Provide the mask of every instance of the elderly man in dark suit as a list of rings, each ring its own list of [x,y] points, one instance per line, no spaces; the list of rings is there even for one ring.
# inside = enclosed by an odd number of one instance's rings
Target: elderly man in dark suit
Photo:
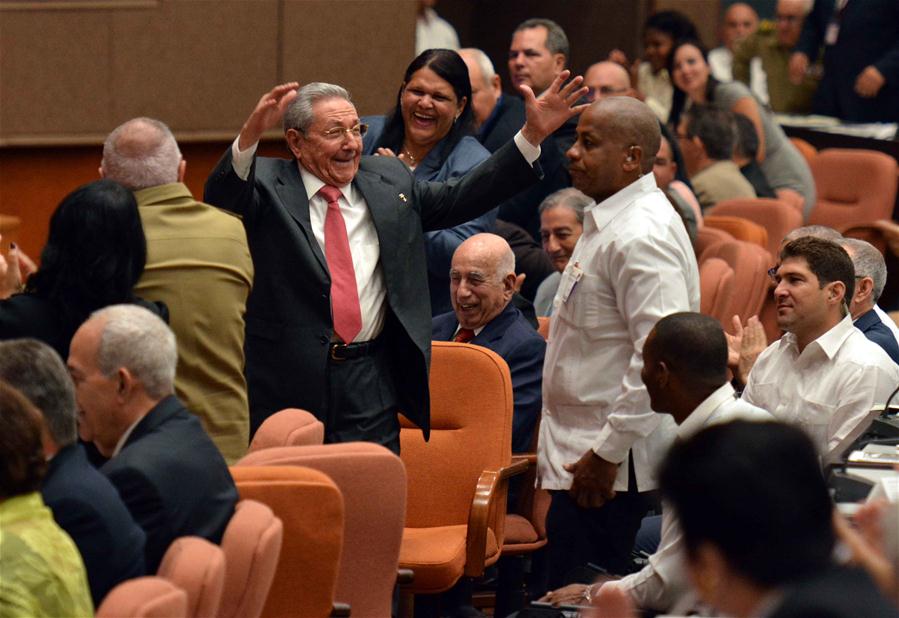
[[[573,104],[582,93],[579,77],[563,87],[566,70],[539,99],[523,87],[528,118],[513,141],[463,177],[446,183],[416,182],[406,164],[394,157],[361,157],[364,128],[346,90],[338,86],[312,82],[298,91],[296,82],[278,86],[262,97],[233,144],[206,183],[205,201],[243,215],[256,273],[254,288],[248,300],[246,349],[252,430],[273,412],[290,406],[308,409],[325,422],[327,442],[369,440],[399,451],[399,410],[429,435],[428,365],[431,339],[423,232],[468,221],[539,178],[532,167],[539,155],[539,144],[565,121],[583,109]],[[283,118],[287,143],[296,161],[255,157],[256,143]]]
[[[94,313],[76,332],[71,343],[68,365],[75,387],[75,396],[80,413],[79,428],[82,439],[93,442],[103,456],[110,458],[100,470],[114,485],[131,514],[146,534],[145,557],[147,572],[155,573],[168,546],[179,537],[194,535],[218,544],[233,513],[238,494],[225,461],[195,415],[188,411],[174,395],[174,380],[177,355],[174,334],[162,320],[144,308],[133,305],[114,305]]]
[[[74,541],[84,562],[94,606],[98,607],[108,592],[120,582],[145,575],[144,558],[145,534],[135,522],[113,485],[88,460],[83,447],[77,443],[76,407],[72,382],[58,353],[45,343],[32,339],[15,339],[0,343],[0,379],[17,388],[40,411],[44,421],[43,448],[50,460],[41,491],[45,504],[50,508],[57,523]]]
[[[505,360],[510,369],[514,400],[512,452],[525,452],[531,450],[531,442],[542,403],[542,372],[546,343],[511,302],[516,278],[514,253],[504,239],[494,234],[478,234],[464,241],[454,252],[450,274],[453,311],[433,318],[433,340],[466,342],[491,349]]]

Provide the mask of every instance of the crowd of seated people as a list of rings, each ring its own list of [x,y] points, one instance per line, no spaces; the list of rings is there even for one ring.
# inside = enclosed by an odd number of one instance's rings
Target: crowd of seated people
[[[853,527],[834,513],[821,466],[840,461],[899,383],[897,326],[879,307],[887,276],[883,253],[870,243],[818,226],[793,229],[771,260],[773,319],[782,337],[769,343],[758,317],[723,325],[700,312],[700,234],[707,211],[725,200],[769,197],[807,219],[817,203],[811,168],[777,123],[773,113],[831,109],[849,119],[889,119],[897,78],[895,51],[875,37],[868,54],[840,52],[867,22],[853,2],[779,0],[773,30],[747,5],[735,2],[724,15],[721,47],[707,54],[692,21],[674,10],[653,13],[643,27],[644,56],[631,62],[619,49],[591,64],[582,79],[567,70],[571,46],[559,23],[529,18],[509,33],[509,94],[489,57],[481,49],[425,49],[409,62],[388,115],[360,117],[348,91],[334,83],[283,83],[263,94],[207,179],[202,202],[183,183],[186,164],[170,129],[160,119],[134,118],[112,130],[99,157],[101,179],[76,188],[56,207],[37,266],[16,247],[0,259],[0,411],[4,420],[0,508],[0,615],[89,615],[117,583],[157,571],[170,544],[188,534],[219,544],[240,496],[227,466],[239,461],[260,424],[285,407],[308,410],[324,424],[324,443],[372,441],[400,455],[400,414],[430,438],[428,374],[432,340],[488,347],[506,361],[513,395],[512,452],[534,451],[537,487],[548,492],[546,539],[529,594],[544,605],[594,605],[602,617],[635,607],[655,612],[785,616],[813,615],[821,603],[838,615],[899,615],[891,588],[899,569],[883,558],[877,535],[862,538],[873,508]],[[465,579],[444,598],[442,615],[478,616]],[[291,159],[258,156],[259,141],[280,125]],[[886,251],[899,251],[899,225],[877,222]],[[899,26],[899,11],[871,0],[886,29]],[[837,6],[842,21],[837,35],[818,32]],[[638,537],[650,549],[644,565],[633,561]],[[841,543],[867,571],[842,564]],[[824,74],[807,68],[821,56]]]

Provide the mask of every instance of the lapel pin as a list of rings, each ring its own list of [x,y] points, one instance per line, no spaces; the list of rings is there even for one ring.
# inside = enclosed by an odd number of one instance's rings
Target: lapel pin
[[[404,193],[399,193],[398,197],[405,203],[407,202],[407,199]]]

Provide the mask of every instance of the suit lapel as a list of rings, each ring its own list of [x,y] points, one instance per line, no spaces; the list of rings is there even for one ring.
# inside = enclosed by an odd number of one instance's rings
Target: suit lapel
[[[276,190],[281,201],[287,211],[298,224],[311,250],[325,274],[328,275],[327,263],[325,258],[311,228],[308,197],[298,170],[296,161],[285,162],[285,166],[281,170],[277,178]]]
[[[483,330],[470,342],[477,344],[482,345],[493,341],[502,337],[507,329],[510,321],[516,318],[515,312],[516,310],[510,301],[506,308],[483,328]]]

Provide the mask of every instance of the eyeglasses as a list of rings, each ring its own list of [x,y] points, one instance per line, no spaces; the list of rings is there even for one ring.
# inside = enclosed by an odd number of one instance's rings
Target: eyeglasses
[[[776,284],[780,282],[779,281],[777,274],[779,266],[774,266],[767,270],[767,274],[771,281]]]
[[[794,23],[798,22],[803,19],[801,16],[789,15],[776,15],[775,20],[779,22]]]
[[[625,88],[616,88],[609,86],[602,86],[598,88],[588,88],[587,95],[586,95],[589,100],[595,100],[598,94],[600,96],[609,96],[623,94],[629,89]]]
[[[326,131],[320,132],[320,135],[325,139],[329,141],[336,141],[341,140],[346,136],[355,139],[360,138],[365,135],[368,129],[368,124],[360,123],[350,128],[340,127],[334,127]]]

